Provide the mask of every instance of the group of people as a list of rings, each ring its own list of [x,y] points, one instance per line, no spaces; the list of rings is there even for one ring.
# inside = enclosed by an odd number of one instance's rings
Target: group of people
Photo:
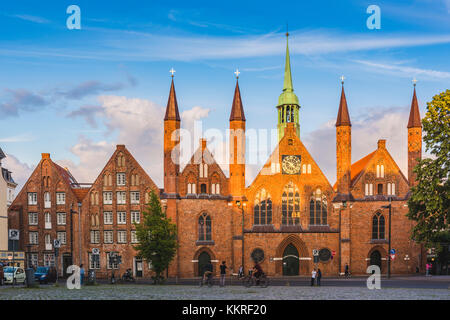
[[[320,269],[319,267],[316,271],[316,268],[315,267],[312,272],[311,282],[311,286],[314,286],[315,282],[319,287],[321,284],[322,273]]]
[[[210,260],[205,265],[203,271],[203,281],[204,283],[207,279],[211,279],[213,272],[213,266]],[[220,286],[225,286],[226,271],[228,268],[226,265],[226,261],[222,261],[222,263],[220,266]],[[263,275],[263,270],[259,263],[255,262],[255,264],[252,270],[252,276],[258,279]],[[244,277],[244,269],[242,265],[239,268],[238,273],[238,277],[239,279]]]

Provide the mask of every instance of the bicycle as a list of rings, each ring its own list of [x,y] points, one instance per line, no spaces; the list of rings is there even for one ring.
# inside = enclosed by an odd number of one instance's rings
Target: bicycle
[[[249,275],[243,278],[243,285],[248,288],[252,286],[259,286],[262,288],[266,288],[269,286],[270,282],[270,281],[264,272],[259,278],[257,278],[254,276],[252,271],[249,271]]]
[[[212,273],[210,273],[206,276],[206,280],[205,277],[202,277],[200,280],[199,286],[202,287],[204,285],[208,285],[208,287],[212,287],[213,285],[213,277]]]

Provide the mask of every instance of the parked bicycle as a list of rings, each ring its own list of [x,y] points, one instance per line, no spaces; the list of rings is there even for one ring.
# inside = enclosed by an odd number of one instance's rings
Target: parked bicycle
[[[208,272],[208,270],[203,277],[200,280],[199,286],[202,287],[203,285],[207,285],[208,287],[212,287],[213,285],[213,276],[212,272]]]

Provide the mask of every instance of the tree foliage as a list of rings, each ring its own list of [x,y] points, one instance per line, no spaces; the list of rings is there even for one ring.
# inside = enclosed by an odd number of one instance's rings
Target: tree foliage
[[[168,268],[176,253],[177,247],[177,234],[176,225],[167,217],[165,212],[161,208],[160,200],[153,190],[150,192],[150,200],[148,205],[143,214],[143,223],[139,224],[135,224],[138,244],[133,247],[138,251],[138,255],[143,258],[148,262],[151,263],[152,269],[157,275],[153,278],[156,283],[160,283],[164,280],[163,272]]]
[[[413,238],[418,241],[424,242],[430,245],[440,239],[441,235],[448,234],[449,229],[450,207],[450,183],[449,179],[450,175],[450,89],[446,91],[434,96],[431,102],[427,102],[427,112],[422,121],[423,129],[425,133],[423,139],[426,145],[426,151],[429,151],[432,156],[431,158],[421,160],[414,169],[417,176],[417,185],[411,188],[412,193],[408,202],[409,210],[408,217],[417,222],[413,230]]]

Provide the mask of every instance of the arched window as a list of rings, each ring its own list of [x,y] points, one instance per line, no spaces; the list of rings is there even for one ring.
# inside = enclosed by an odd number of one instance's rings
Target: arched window
[[[326,197],[319,188],[312,194],[310,201],[310,225],[327,225],[327,202]]]
[[[192,184],[188,183],[187,186],[187,193],[190,194],[192,193]]]
[[[380,176],[380,167],[378,164],[376,167],[376,177],[379,178]]]
[[[373,216],[372,223],[372,239],[385,239],[385,219],[383,215],[379,212],[378,212]]]
[[[307,173],[307,169],[306,164],[303,164],[302,167],[302,173],[305,174]]]
[[[380,174],[381,178],[384,178],[384,165],[381,165],[380,168]]]
[[[211,227],[211,220],[210,216],[205,213],[204,213],[199,217],[198,224],[198,236],[199,234],[198,240],[203,241],[209,241],[212,239],[211,232],[212,228]]]
[[[300,202],[299,191],[296,185],[291,182],[284,187],[282,197],[282,225],[298,225],[300,222]]]
[[[261,189],[257,194],[255,198],[254,213],[254,225],[268,225],[272,224],[272,203],[271,196],[267,193],[265,189]]]
[[[308,164],[307,167],[307,173],[310,174],[311,174],[311,164]]]

